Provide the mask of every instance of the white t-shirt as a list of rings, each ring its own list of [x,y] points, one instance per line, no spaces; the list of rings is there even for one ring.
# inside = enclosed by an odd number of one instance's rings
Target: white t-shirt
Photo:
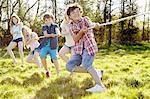
[[[30,35],[32,40],[27,46],[31,48],[31,52],[32,51],[40,45],[41,44],[37,41],[39,40],[37,33],[33,32],[32,31],[31,35]]]
[[[69,29],[69,24],[67,24],[63,22],[61,25],[62,30],[62,34],[65,38],[65,45],[71,47],[75,45],[75,43],[72,36],[71,35]]]
[[[12,34],[13,38],[13,40],[23,37],[22,30],[22,26],[20,25],[13,25],[11,29]]]

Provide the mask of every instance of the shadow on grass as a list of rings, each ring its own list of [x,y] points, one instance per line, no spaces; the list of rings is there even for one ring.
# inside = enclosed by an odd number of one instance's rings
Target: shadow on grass
[[[36,85],[41,83],[44,79],[43,75],[42,75],[37,72],[33,73],[30,77],[25,79],[23,82],[23,86],[28,87],[30,85]]]
[[[23,81],[23,83],[16,78],[18,77],[13,77],[9,76],[11,77],[6,77],[1,80],[0,84],[3,84],[1,85],[6,84],[17,85],[21,85],[25,86],[34,85],[40,84],[44,79],[43,75],[40,73],[36,72],[34,73]]]
[[[91,93],[86,92],[85,89],[86,89],[93,86],[93,84],[92,80],[88,78],[81,82],[75,81],[77,80],[70,78],[72,77],[67,76],[69,77],[62,77],[58,78],[54,81],[52,81],[52,82],[48,84],[48,87],[44,87],[37,91],[35,96],[34,99],[55,99],[59,98],[68,99],[82,99],[80,98],[86,96]]]
[[[21,85],[21,82],[15,77],[7,77],[3,79],[0,83],[0,84],[4,85],[2,84],[5,84],[18,85]]]

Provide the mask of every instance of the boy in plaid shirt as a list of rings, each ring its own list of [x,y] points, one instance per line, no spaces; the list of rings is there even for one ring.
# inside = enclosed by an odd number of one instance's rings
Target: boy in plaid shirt
[[[91,29],[87,29],[90,28],[92,25],[92,23],[88,17],[82,17],[82,8],[77,4],[73,4],[72,6],[68,7],[67,12],[68,17],[73,21],[69,24],[69,29],[72,36],[75,42],[74,51],[75,54],[73,55],[66,65],[67,70],[71,72],[77,71],[75,69],[81,64],[90,74],[94,80],[95,80],[96,84],[95,86],[86,90],[86,91],[93,92],[102,92],[106,91],[106,89],[102,83],[100,78],[96,70],[92,65],[94,60],[95,53],[98,51],[97,44],[94,38],[93,30]]]

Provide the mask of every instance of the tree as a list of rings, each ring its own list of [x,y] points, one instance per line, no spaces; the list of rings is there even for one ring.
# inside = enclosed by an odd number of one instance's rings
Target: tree
[[[148,14],[148,28],[147,26],[148,34],[147,32],[148,38],[148,43],[150,40],[150,14]],[[148,11],[150,11],[150,0],[149,2],[149,6]]]
[[[109,25],[109,29],[108,40],[108,46],[112,45],[111,44],[111,39],[112,29],[112,25]],[[110,23],[112,19],[111,12],[112,8],[111,10],[112,0],[108,1],[110,2],[109,6],[110,4],[109,9],[109,21]]]
[[[57,4],[56,0],[52,0],[52,7],[54,16],[56,21],[57,21]]]
[[[144,15],[143,27],[142,31],[143,29],[142,36],[142,40],[146,40],[146,36],[145,29],[146,18],[144,17],[147,15]],[[147,5],[147,1],[145,4],[145,11],[146,13]]]
[[[121,15],[122,13],[121,18],[123,18],[125,17],[125,0],[121,0],[122,7],[121,5],[122,10]],[[120,37],[121,43],[123,41],[122,36],[124,33],[124,21],[120,22],[121,24],[121,33]]]
[[[39,0],[36,0],[34,4],[26,10],[24,16],[23,15],[22,21],[24,21],[27,14],[37,3]]]
[[[133,25],[133,20],[134,22],[135,18],[130,19],[132,20],[127,20],[119,22],[121,23],[121,28],[120,32],[118,36],[119,42],[122,44],[131,44],[136,42],[136,35],[137,35],[139,30],[138,27],[137,27]],[[137,6],[135,2],[136,1],[128,0],[130,1],[126,0],[121,0],[121,5],[122,3],[121,10],[121,18],[127,17],[130,16],[137,14]]]
[[[4,4],[6,1],[7,0],[2,0],[0,6],[0,23],[2,19],[2,9],[6,8],[6,6],[4,6]]]

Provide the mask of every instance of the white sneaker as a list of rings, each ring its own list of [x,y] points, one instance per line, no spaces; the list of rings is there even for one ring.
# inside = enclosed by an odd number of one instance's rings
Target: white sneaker
[[[95,86],[86,90],[86,91],[94,93],[95,92],[105,92],[106,90],[107,89],[97,84]]]
[[[105,70],[96,69],[96,71],[100,79],[102,80],[103,75],[104,71]]]

